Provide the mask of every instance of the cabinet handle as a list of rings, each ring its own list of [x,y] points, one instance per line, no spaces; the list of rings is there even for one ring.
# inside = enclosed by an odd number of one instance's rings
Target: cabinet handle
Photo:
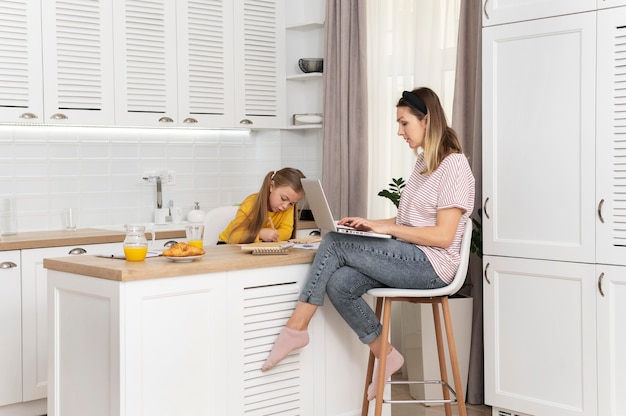
[[[483,10],[486,17],[488,19],[490,18],[487,12],[487,4],[489,0],[485,0]]]
[[[239,124],[250,125],[254,123],[250,120],[248,119],[242,119]]]
[[[162,117],[158,120],[161,123],[172,123],[175,121],[171,118],[166,116]]]
[[[7,269],[16,267],[18,266],[14,263],[10,261],[7,261],[0,263],[0,269]]]
[[[28,112],[20,115],[19,118],[26,119],[36,119],[39,117],[33,113]]]
[[[604,273],[602,272],[598,278],[598,288],[599,292],[602,297],[605,297],[604,293],[602,289],[602,281],[604,277]]]
[[[164,243],[164,247],[170,248],[171,247],[175,245],[176,243],[177,245],[177,241],[173,240],[171,240]]]
[[[491,284],[490,280],[489,280],[487,275],[489,266],[491,264],[487,263],[485,267],[484,273],[484,277],[488,284]]]
[[[87,253],[87,251],[85,249],[81,248],[73,248],[75,249],[71,249],[68,253],[70,255],[78,255]]]
[[[69,118],[64,114],[60,113],[59,113],[54,113],[50,118],[50,119],[55,120],[64,120]]]
[[[183,121],[183,123],[190,124],[195,124],[199,122],[194,118],[188,117],[190,118],[185,118]]]
[[[604,199],[603,199],[599,202],[597,210],[598,216],[598,217],[601,223],[604,223],[604,220],[602,214],[602,208],[604,203]]]
[[[489,197],[487,197],[484,202],[483,205],[483,212],[488,220],[490,217],[487,210],[487,202],[489,201]]]

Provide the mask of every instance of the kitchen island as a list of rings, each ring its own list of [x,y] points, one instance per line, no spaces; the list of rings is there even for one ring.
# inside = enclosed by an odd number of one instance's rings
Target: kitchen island
[[[330,303],[319,309],[309,328],[311,343],[303,349],[294,351],[272,370],[262,373],[260,368],[276,338],[292,311],[314,255],[313,250],[291,249],[288,255],[255,256],[242,252],[238,246],[206,246],[206,256],[191,262],[181,263],[158,257],[135,263],[121,260],[87,256],[46,259],[44,265],[48,270],[49,361],[48,412],[49,416],[100,415],[132,416],[147,415],[324,415],[360,415],[364,376],[368,351],[338,315]]]

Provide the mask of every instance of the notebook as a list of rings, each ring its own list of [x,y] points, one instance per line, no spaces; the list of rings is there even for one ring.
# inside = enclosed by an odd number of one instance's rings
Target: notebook
[[[324,192],[319,179],[302,179],[301,181],[306,195],[306,199],[313,214],[314,219],[318,227],[323,230],[370,237],[383,238],[392,238],[387,234],[382,234],[369,231],[365,231],[357,230],[353,228],[337,224],[333,217]]]
[[[294,246],[294,243],[290,242],[257,242],[255,243],[244,244],[240,246],[243,252],[249,252],[254,255],[260,255],[283,254],[288,254],[288,250]]]

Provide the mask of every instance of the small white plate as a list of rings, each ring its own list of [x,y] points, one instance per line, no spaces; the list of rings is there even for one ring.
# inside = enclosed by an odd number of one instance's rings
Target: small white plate
[[[203,255],[189,256],[182,257],[168,256],[162,256],[169,260],[175,262],[191,262],[197,259],[201,258],[205,256],[205,254],[201,254]]]

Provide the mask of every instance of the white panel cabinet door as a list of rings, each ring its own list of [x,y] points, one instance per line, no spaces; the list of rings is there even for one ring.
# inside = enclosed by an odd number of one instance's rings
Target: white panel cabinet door
[[[22,369],[21,365],[22,359],[21,316],[21,264],[19,251],[1,251],[0,256],[0,368],[0,407],[22,401]]]
[[[178,101],[179,109],[178,124],[196,127],[232,127],[234,123],[234,110],[235,96],[234,92],[233,21],[233,2],[229,0],[177,1],[178,65]]]
[[[229,309],[230,322],[238,329],[229,332],[230,362],[227,384],[229,384],[229,402],[234,404],[229,410],[234,414],[249,414],[268,415],[275,412],[297,409],[294,414],[312,414],[313,375],[311,365],[311,350],[306,348],[297,350],[287,356],[276,369],[265,373],[261,372],[261,365],[267,357],[275,339],[296,306],[301,287],[300,281],[304,277],[307,265],[295,265],[286,267],[257,269],[254,277],[244,271],[229,272],[229,281],[234,282],[229,289]],[[275,384],[275,388],[267,387]]]
[[[596,289],[595,266],[590,264],[558,262],[485,256],[483,289],[484,299],[485,397],[486,404],[517,411],[529,415],[574,416],[597,416],[596,331]]]
[[[595,258],[595,160],[594,156],[595,122],[595,60],[596,16],[594,12],[483,28],[483,248],[485,254],[594,263]]]
[[[43,110],[43,84],[41,46],[41,7],[40,0],[0,0],[0,56],[0,122],[18,123],[43,123],[44,119]]]
[[[42,0],[43,48],[44,83],[45,87],[44,102],[45,123],[59,124],[114,125],[114,85],[112,8],[110,2],[87,0]]]
[[[581,12],[591,11],[596,9],[596,0],[482,0],[483,4],[483,26],[488,26],[541,18],[550,17]]]
[[[597,316],[598,320],[597,325],[598,334],[597,338],[598,350],[598,390],[599,394],[598,401],[599,409],[598,414],[604,416],[617,416],[626,414],[626,369],[626,326],[623,319],[626,315],[626,267],[597,265],[597,273],[599,277],[597,301],[598,309]]]
[[[626,188],[626,95],[626,46],[623,40],[626,35],[626,7],[598,11],[598,28],[597,101],[596,170],[596,190],[598,209],[596,224],[597,245],[596,254],[598,263],[626,265],[626,200],[623,193]]]
[[[598,9],[599,9],[622,6],[626,6],[626,0],[597,0],[597,5]]]
[[[285,48],[285,19],[284,14],[285,2],[277,0],[260,1],[248,0],[236,0],[234,12],[235,84],[235,126],[254,128],[284,128],[286,75],[284,62]]]
[[[209,274],[119,283],[122,325],[120,344],[112,344],[113,349],[121,351],[120,362],[120,372],[123,396],[121,402],[121,415],[216,415],[239,414],[231,411],[226,392],[231,386],[226,380],[232,370],[230,366],[238,362],[232,357],[227,335],[234,329],[229,324],[227,312],[227,279],[225,273]],[[110,367],[114,373],[117,365],[114,359]],[[110,399],[99,392],[104,402]],[[118,414],[115,408],[110,414]],[[115,331],[116,327],[112,324],[111,329]]]
[[[120,243],[112,243],[110,244],[95,244],[79,246],[55,247],[47,248],[22,250],[22,292],[21,296],[23,345],[23,390],[24,402],[47,397],[48,371],[47,365],[48,357],[47,314],[47,270],[43,266],[43,258],[62,257],[70,255],[91,254],[119,250]]]
[[[177,65],[176,2],[163,0],[113,0],[113,9],[115,65],[115,117],[117,125],[161,127],[176,126],[178,122],[177,83]]]

